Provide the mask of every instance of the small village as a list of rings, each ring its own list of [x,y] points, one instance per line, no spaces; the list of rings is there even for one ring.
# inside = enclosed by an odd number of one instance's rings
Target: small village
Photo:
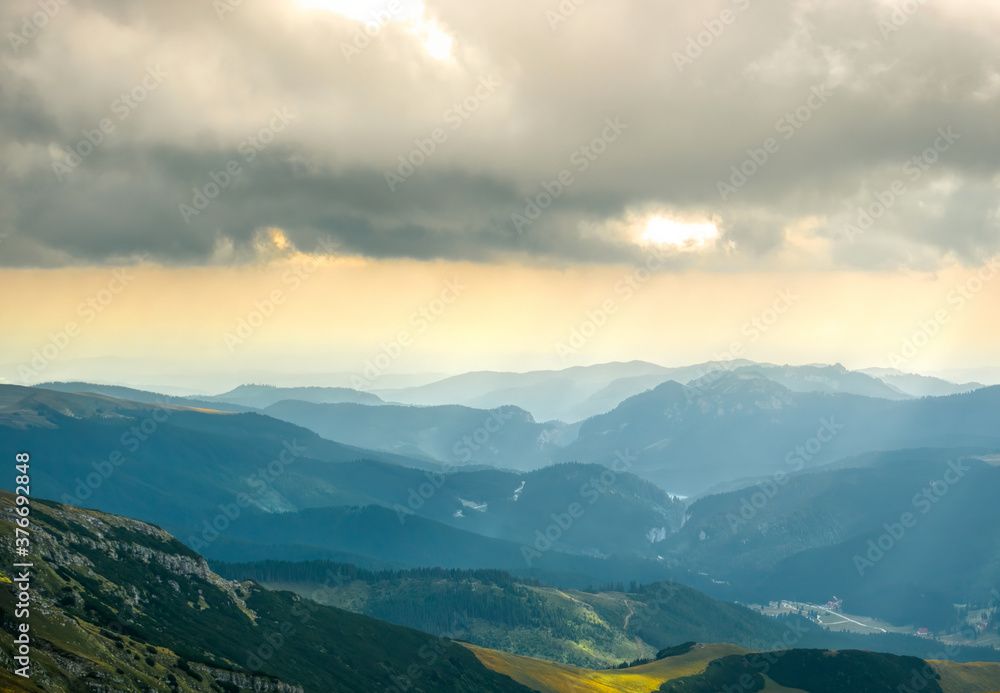
[[[935,632],[919,625],[900,627],[870,617],[845,613],[842,600],[835,596],[824,604],[816,604],[789,600],[771,601],[767,605],[753,604],[746,605],[751,609],[766,616],[775,617],[797,614],[814,622],[831,631],[843,631],[862,634],[875,633],[893,633],[920,637],[938,641],[946,645],[972,645],[1000,649],[1000,608],[972,608],[968,605],[955,605],[957,614],[963,626],[947,631]]]

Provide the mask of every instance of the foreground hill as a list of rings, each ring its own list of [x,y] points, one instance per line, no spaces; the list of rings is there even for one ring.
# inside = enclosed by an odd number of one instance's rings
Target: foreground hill
[[[228,581],[213,573],[202,558],[153,525],[36,499],[32,501],[32,679],[27,683],[6,672],[0,680],[5,690],[37,692],[176,691],[282,693],[369,692],[402,687],[413,693],[516,693],[526,691],[650,691],[654,686],[681,685],[660,690],[698,691],[719,684],[730,686],[758,659],[732,646],[677,647],[658,653],[662,660],[628,669],[595,672],[457,644],[453,639],[469,634],[465,613],[445,621],[447,637],[432,636],[326,606],[291,593],[267,591],[254,581]],[[895,690],[924,668],[923,661],[886,655],[844,652],[834,656],[795,650],[768,655],[779,660],[768,673],[764,690],[798,690],[810,693]],[[928,693],[984,693],[1000,669],[990,665],[967,667],[949,664],[945,676],[926,680]],[[15,613],[16,589],[6,575],[0,575],[0,660],[7,672],[13,669],[13,633],[21,617]],[[13,495],[0,492],[0,548],[13,552],[15,507]],[[831,688],[829,681],[850,684],[845,688]],[[827,685],[814,687],[819,672]],[[822,657],[822,668],[811,666],[816,657]],[[786,688],[770,687],[773,680]]]
[[[488,667],[497,672],[504,673],[524,685],[542,693],[649,693],[665,682],[703,672],[712,661],[725,656],[745,654],[747,650],[735,646],[724,645],[696,645],[682,654],[622,670],[604,670],[598,671],[497,652],[471,645],[466,646]]]
[[[771,653],[754,653],[732,646],[688,643],[659,653],[658,660],[621,670],[595,671],[502,653],[466,644],[485,665],[540,693],[645,693],[652,691],[675,693],[763,692],[768,693],[881,693],[916,691],[931,693],[991,693],[1000,688],[1000,664],[962,665],[860,651],[783,650]]]
[[[411,570],[364,570],[354,566],[321,561],[305,562],[266,561],[240,564],[212,563],[214,569],[222,576],[239,581],[254,580],[272,589],[289,590],[321,602],[427,632],[443,632],[456,612],[463,615],[467,642],[509,653],[592,668],[609,668],[646,658],[681,641],[725,642],[756,650],[782,649],[792,645],[808,648],[869,650],[907,656],[943,656],[943,645],[923,638],[893,633],[862,634],[830,631],[799,615],[767,617],[737,604],[723,602],[675,582],[617,584],[582,590],[551,586],[495,570],[449,570],[430,568]],[[947,653],[956,662],[1000,661],[1000,652],[988,647],[952,646]]]
[[[286,589],[327,604],[427,632],[444,632],[453,614],[462,613],[467,633],[464,639],[477,645],[506,652],[594,668],[608,668],[639,659],[650,658],[666,646],[686,641],[731,642],[751,648],[768,648],[780,641],[787,625],[740,606],[724,603],[677,583],[663,583],[597,592],[554,588],[535,581],[520,581],[501,571],[460,571],[436,569],[374,572],[326,562],[295,563],[271,562],[252,564],[212,564],[215,570],[227,578],[241,580],[252,579],[272,589]]]
[[[30,684],[6,675],[4,690],[49,691],[208,691],[285,693],[338,691],[379,692],[406,680],[410,690],[515,693],[529,690],[483,667],[472,654],[452,642],[311,602],[292,594],[267,591],[252,582],[230,583],[211,572],[202,558],[156,527],[140,522],[34,499],[32,506],[33,564],[33,670]],[[12,634],[16,625],[14,587],[5,579],[0,582],[0,657],[6,670],[12,669]],[[0,492],[0,545],[8,556],[13,551],[14,496]]]

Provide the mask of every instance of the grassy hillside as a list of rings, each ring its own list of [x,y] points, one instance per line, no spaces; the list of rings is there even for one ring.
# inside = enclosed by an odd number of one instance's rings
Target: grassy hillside
[[[929,667],[920,659],[857,651],[788,650],[771,653],[755,653],[730,645],[699,645],[689,650],[648,663],[626,669],[597,671],[518,656],[466,645],[489,668],[541,693],[647,693],[652,690],[667,693],[718,693],[722,691],[761,691],[768,693],[889,693],[920,690],[926,693],[992,693],[1000,688],[1000,664],[958,664],[947,662],[931,662]]]
[[[33,683],[46,691],[192,691],[284,693],[384,690],[398,681],[409,680],[409,691],[516,692],[526,690],[507,678],[483,668],[472,654],[450,641],[307,601],[294,594],[268,591],[251,582],[231,583],[212,573],[202,558],[161,530],[137,521],[34,499],[32,506],[33,563]],[[0,668],[12,670],[12,632],[15,625],[13,587],[0,584]],[[13,496],[0,492],[0,546],[6,553],[13,548]]]
[[[940,677],[940,684],[945,693],[976,693],[987,691],[994,693],[1000,690],[1000,664],[989,663],[958,664],[948,661],[930,661],[931,665]]]
[[[585,667],[607,668],[653,656],[658,650],[688,641],[733,643],[754,650],[781,649],[790,646],[832,649],[860,649],[926,658],[936,648],[925,639],[898,634],[864,635],[830,632],[800,617],[767,618],[735,604],[717,601],[700,592],[675,583],[662,582],[646,585],[608,585],[599,591],[559,588],[518,578],[499,570],[364,570],[354,566],[320,561],[302,563],[268,561],[248,564],[213,564],[213,568],[224,577],[241,581],[252,579],[273,589],[286,590],[334,606],[431,633],[446,632],[456,612],[463,615],[466,641],[486,648]],[[1000,653],[993,649],[960,647],[950,651],[956,661],[998,661]]]
[[[714,660],[728,655],[742,654],[747,651],[732,645],[698,645],[688,653],[624,670],[592,670],[488,650],[471,645],[466,645],[485,665],[493,670],[507,675],[519,683],[543,693],[649,693],[668,680],[700,673]]]
[[[303,564],[268,562],[242,565],[214,564],[214,568],[224,577],[241,580],[254,579],[274,589],[288,589],[326,604],[432,633],[446,632],[454,613],[462,613],[467,633],[463,639],[482,647],[581,666],[603,668],[654,656],[660,649],[685,641],[728,642],[760,649],[780,640],[786,626],[742,607],[719,602],[677,583],[658,583],[623,591],[586,592],[522,582],[501,571],[464,571],[436,569],[370,572],[344,565],[321,562]]]

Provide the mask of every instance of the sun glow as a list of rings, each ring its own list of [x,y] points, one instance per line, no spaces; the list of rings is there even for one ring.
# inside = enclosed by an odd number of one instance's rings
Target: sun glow
[[[718,238],[718,228],[713,222],[691,223],[678,221],[659,216],[655,216],[648,221],[644,232],[640,239],[642,242],[663,245],[671,245],[681,249],[701,249]]]
[[[444,61],[450,57],[453,39],[437,26],[436,21],[426,19],[424,3],[417,0],[391,0],[379,2],[368,0],[297,0],[298,6],[305,10],[321,10],[335,13],[374,27],[383,28],[394,21],[407,26],[410,32],[419,38],[425,51],[433,58]]]

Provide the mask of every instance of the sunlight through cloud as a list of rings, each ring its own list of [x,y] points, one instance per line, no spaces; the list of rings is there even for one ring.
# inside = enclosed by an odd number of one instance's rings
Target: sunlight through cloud
[[[659,216],[654,216],[648,220],[645,230],[640,240],[645,243],[674,246],[681,249],[701,249],[718,238],[718,228],[713,222],[693,223],[687,223]]]
[[[419,38],[426,52],[436,60],[446,60],[451,57],[453,39],[437,26],[436,21],[425,19],[425,5],[417,0],[391,0],[380,2],[374,2],[362,0],[297,0],[298,7],[305,10],[320,10],[332,12],[369,25],[383,25],[393,22],[399,22],[409,27],[410,32]]]

